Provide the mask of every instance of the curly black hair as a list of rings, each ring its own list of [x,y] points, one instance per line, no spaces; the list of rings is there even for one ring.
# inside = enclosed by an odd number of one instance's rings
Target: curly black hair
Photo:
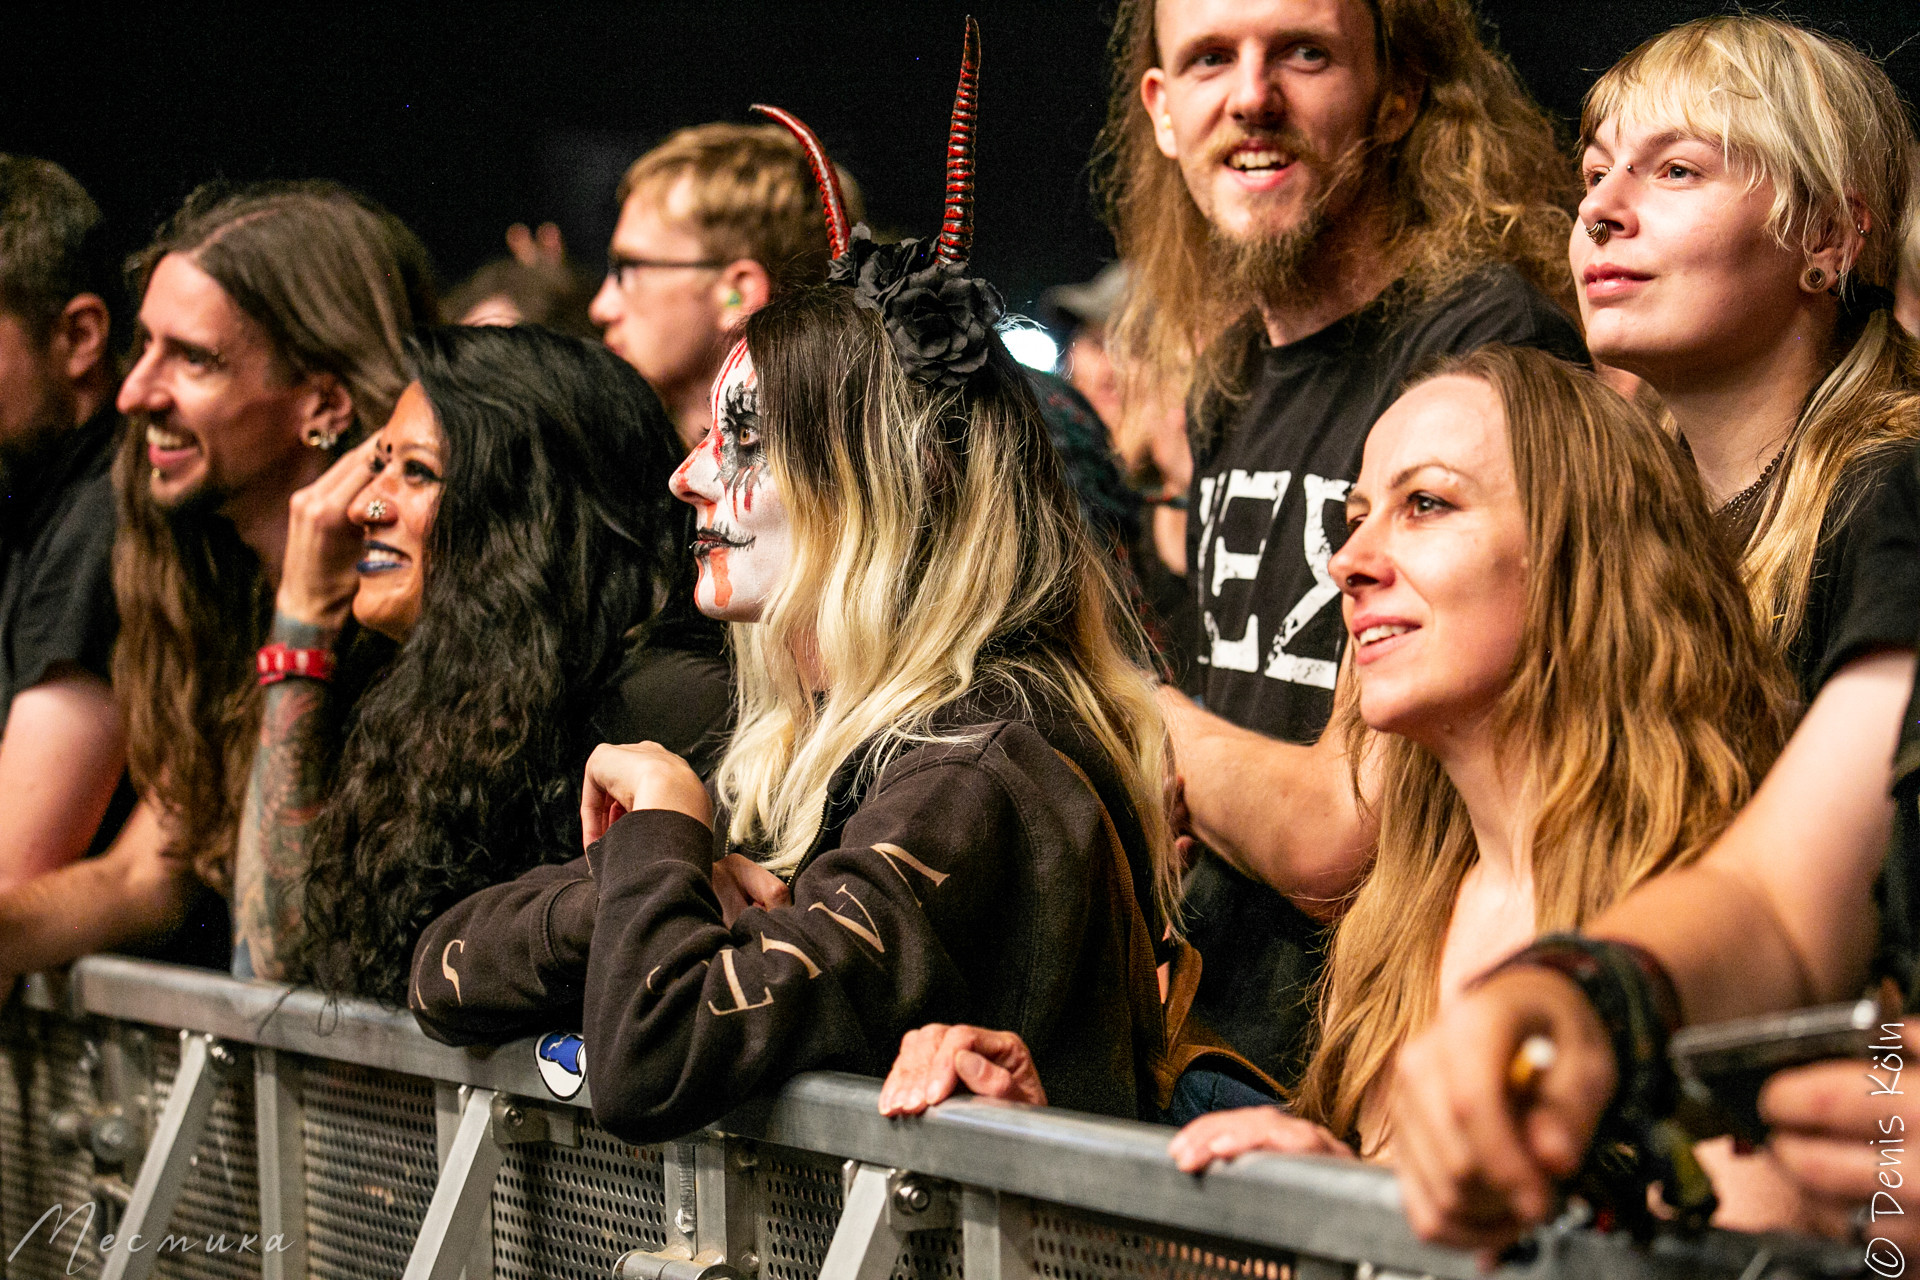
[[[692,509],[670,497],[667,480],[682,456],[671,421],[642,378],[605,348],[533,327],[424,329],[409,345],[412,370],[432,407],[445,445],[441,495],[427,543],[420,619],[391,662],[347,713],[344,739],[325,807],[314,826],[304,887],[305,928],[291,958],[294,975],[328,989],[402,1002],[414,940],[432,918],[472,892],[579,850],[578,781],[593,745],[592,713],[634,641],[719,652],[719,634],[692,607]]]

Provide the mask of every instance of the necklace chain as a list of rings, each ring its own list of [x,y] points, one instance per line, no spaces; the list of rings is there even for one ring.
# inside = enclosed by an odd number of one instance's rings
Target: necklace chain
[[[1755,481],[1724,503],[1717,513],[1723,518],[1739,517],[1762,494],[1783,460],[1787,448],[1784,444]]]

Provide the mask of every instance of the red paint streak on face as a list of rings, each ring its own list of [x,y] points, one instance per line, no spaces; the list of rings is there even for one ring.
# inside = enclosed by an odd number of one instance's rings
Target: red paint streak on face
[[[713,549],[708,555],[707,562],[713,574],[714,580],[714,607],[718,610],[725,609],[730,603],[732,592],[727,564],[727,548],[722,547]]]

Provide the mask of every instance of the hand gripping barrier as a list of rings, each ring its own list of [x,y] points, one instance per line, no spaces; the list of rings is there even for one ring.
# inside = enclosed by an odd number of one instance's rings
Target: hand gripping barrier
[[[920,1120],[888,1120],[876,1114],[877,1081],[844,1075],[810,1074],[712,1128],[657,1147],[632,1147],[592,1125],[574,1039],[527,1040],[486,1051],[455,1050],[426,1040],[406,1014],[198,970],[96,956],[61,978],[34,977],[0,1020],[0,1265],[4,1278],[68,1276],[285,1279],[401,1276],[408,1280],[1007,1280],[1377,1280],[1479,1277],[1473,1256],[1423,1245],[1407,1232],[1390,1173],[1348,1162],[1262,1155],[1195,1179],[1178,1173],[1165,1157],[1166,1128],[969,1099],[951,1101]],[[1540,1233],[1502,1277],[1699,1277],[1753,1280],[1860,1274],[1860,1250],[1796,1239],[1717,1233],[1642,1246],[1565,1223]]]

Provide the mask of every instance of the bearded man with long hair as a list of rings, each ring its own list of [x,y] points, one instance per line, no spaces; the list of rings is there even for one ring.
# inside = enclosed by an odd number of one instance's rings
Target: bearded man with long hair
[[[1186,887],[1190,935],[1205,958],[1197,1012],[1272,1078],[1286,1083],[1298,1070],[1324,922],[1361,875],[1373,832],[1352,795],[1343,743],[1323,737],[1344,641],[1328,559],[1343,537],[1343,506],[1370,426],[1421,364],[1498,341],[1586,359],[1570,316],[1564,252],[1576,190],[1571,167],[1508,63],[1484,44],[1467,0],[1259,0],[1127,0],[1114,29],[1114,94],[1102,151],[1102,184],[1119,248],[1136,281],[1113,328],[1124,376],[1140,387],[1188,384],[1193,471],[1188,518],[1188,580],[1201,620],[1185,697],[1163,696],[1195,835],[1207,846]],[[1241,1097],[1228,1086],[1199,1109]]]
[[[254,655],[265,638],[288,531],[289,498],[389,415],[407,380],[403,339],[435,310],[425,249],[397,219],[353,192],[325,182],[197,190],[130,266],[133,297],[139,298],[137,359],[120,390],[117,406],[130,422],[114,468],[121,517],[113,573],[122,627],[113,660],[113,685],[126,719],[128,767],[143,798],[112,850],[0,895],[0,978],[165,935],[185,917],[192,959],[225,968],[233,939],[218,897],[195,886],[227,890],[261,704]]]

